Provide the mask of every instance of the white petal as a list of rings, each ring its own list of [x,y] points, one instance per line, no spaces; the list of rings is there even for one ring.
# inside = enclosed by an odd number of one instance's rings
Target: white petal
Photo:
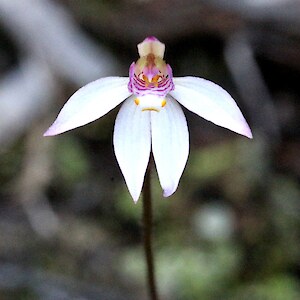
[[[208,120],[218,125],[229,129],[235,132],[246,136],[252,139],[252,134],[250,129],[239,108],[231,96],[223,88],[212,82],[201,78],[193,77],[182,77],[180,78],[174,78],[175,88],[176,89],[169,94],[184,106],[191,111]]]
[[[136,203],[140,195],[143,184],[145,174],[149,159],[151,147],[150,118],[150,112],[148,111],[142,112],[134,102],[134,96],[128,98],[121,107],[116,119],[113,139],[115,154],[130,193]]]
[[[164,192],[164,196],[167,197],[174,193],[176,190],[187,160],[189,149],[189,136],[186,119],[180,105],[172,98],[168,96],[166,106],[159,112],[151,112],[152,145],[152,150],[160,182]]]
[[[131,96],[127,86],[129,79],[125,77],[106,77],[92,82],[81,88],[71,96],[60,112],[57,118],[50,128],[43,134],[46,136],[56,135],[91,122],[99,118],[107,113],[128,97]]]

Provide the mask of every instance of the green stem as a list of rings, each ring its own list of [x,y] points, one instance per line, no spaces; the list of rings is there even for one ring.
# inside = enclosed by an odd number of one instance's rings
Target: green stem
[[[158,298],[155,280],[154,263],[152,247],[152,205],[151,182],[151,173],[149,165],[146,173],[143,190],[143,239],[145,255],[147,268],[147,280],[149,295],[151,300],[158,300]]]

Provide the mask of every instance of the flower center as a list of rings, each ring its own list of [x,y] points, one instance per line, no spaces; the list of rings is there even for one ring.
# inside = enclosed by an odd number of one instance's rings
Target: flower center
[[[158,87],[159,81],[160,83],[163,79],[163,76],[161,75],[155,75],[152,77],[150,77],[150,78],[143,73],[140,73],[138,76],[139,79],[145,82],[145,86],[150,87],[152,86],[150,85],[155,85],[153,86]]]
[[[168,93],[174,89],[173,77],[171,67],[163,60],[165,45],[153,37],[148,37],[143,42],[138,45],[138,50],[140,57],[136,63],[132,63],[129,70],[129,79],[128,88],[131,93],[136,96],[135,100],[135,104],[139,106],[142,111],[160,111],[166,104],[166,97]]]

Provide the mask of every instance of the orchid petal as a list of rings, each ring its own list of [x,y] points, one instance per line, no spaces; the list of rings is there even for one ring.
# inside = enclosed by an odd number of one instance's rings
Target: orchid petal
[[[129,79],[125,77],[106,77],[92,82],[81,88],[71,96],[60,112],[57,118],[50,128],[45,132],[44,136],[49,136],[56,135],[91,122],[101,117],[107,113],[128,97],[131,96],[127,86]]]
[[[151,112],[152,147],[153,154],[159,178],[159,180],[164,191],[164,196],[167,197],[175,192],[187,161],[189,149],[189,134],[186,119],[180,105],[172,98],[168,96],[166,106],[159,112]]]
[[[230,95],[223,88],[212,82],[201,78],[193,77],[182,77],[180,78],[174,78],[175,90],[170,92],[170,95],[188,109],[209,121],[243,135],[252,138],[252,134],[248,125],[236,103]]]
[[[134,97],[132,96],[125,101],[120,110],[117,116],[115,124],[113,141],[114,145],[115,154],[130,193],[136,203],[140,195],[143,184],[144,178],[150,155],[151,145],[150,122],[150,112],[148,111],[142,112],[134,102]]]

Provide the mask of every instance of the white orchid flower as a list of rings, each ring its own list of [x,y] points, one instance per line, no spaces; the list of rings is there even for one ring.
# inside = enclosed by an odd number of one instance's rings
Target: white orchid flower
[[[234,100],[224,89],[212,82],[201,78],[189,77],[173,78],[171,67],[163,60],[165,45],[154,37],[149,37],[137,46],[140,57],[136,63],[132,63],[129,70],[129,77],[109,77],[100,79],[90,83],[75,92],[63,107],[53,125],[45,132],[44,136],[51,136],[56,135],[91,122],[103,116],[119,104],[124,101],[116,118],[113,139],[115,154],[130,193],[136,203],[141,192],[151,149],[153,154],[161,186],[165,197],[172,195],[176,190],[188,158],[189,148],[189,135],[186,119],[179,103],[191,111],[211,122],[252,139],[251,130]]]

